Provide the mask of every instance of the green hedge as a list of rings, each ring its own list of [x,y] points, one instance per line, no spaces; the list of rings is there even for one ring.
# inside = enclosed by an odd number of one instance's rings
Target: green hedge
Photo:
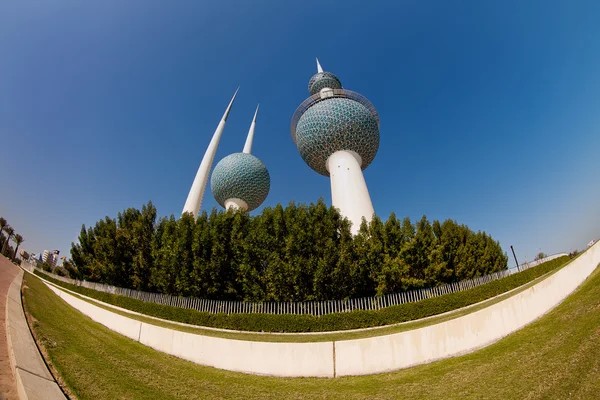
[[[383,326],[422,318],[458,309],[493,297],[523,285],[563,265],[570,259],[567,255],[516,274],[467,290],[411,303],[388,307],[377,311],[356,311],[330,314],[318,317],[309,315],[235,314],[228,315],[223,313],[214,314],[153,303],[149,303],[119,295],[115,295],[61,282],[37,270],[36,274],[53,283],[81,294],[104,302],[147,315],[169,320],[202,326],[245,331],[264,332],[321,332]]]

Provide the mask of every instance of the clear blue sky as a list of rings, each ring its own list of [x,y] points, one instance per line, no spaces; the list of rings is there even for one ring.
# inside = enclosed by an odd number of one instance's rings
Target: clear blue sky
[[[0,213],[26,240],[24,248],[33,252],[57,248],[66,254],[82,225],[153,200],[161,215],[179,215],[206,146],[235,88],[241,86],[215,160],[241,150],[257,102],[261,104],[253,153],[263,160],[271,174],[271,191],[264,205],[331,200],[329,180],[306,167],[290,138],[289,124],[296,107],[308,96],[307,82],[316,71],[315,56],[349,88],[368,97],[381,117],[381,145],[377,157],[365,173],[376,213],[385,219],[394,210],[399,217],[451,219],[491,234],[509,254],[512,243],[521,261],[531,260],[539,250],[549,253],[583,248],[591,239],[600,237],[600,155],[600,1],[317,1],[59,1],[8,1],[0,3]],[[211,209],[216,203],[208,189],[202,209]]]

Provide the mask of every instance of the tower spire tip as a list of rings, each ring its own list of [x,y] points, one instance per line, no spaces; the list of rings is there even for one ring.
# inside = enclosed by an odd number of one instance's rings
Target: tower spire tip
[[[260,104],[258,104],[254,115],[252,123],[253,122],[255,123],[257,118],[257,114],[259,109]]]
[[[317,67],[318,73],[324,72],[323,71],[323,70],[317,57],[316,59]]]
[[[243,153],[250,154],[251,154],[252,145],[254,134],[256,122],[257,115],[259,107],[259,105],[258,105],[255,112],[253,119],[251,123],[247,138],[244,146]]]
[[[228,116],[235,99],[239,90],[240,86],[238,86],[223,116],[223,121],[227,121]]]

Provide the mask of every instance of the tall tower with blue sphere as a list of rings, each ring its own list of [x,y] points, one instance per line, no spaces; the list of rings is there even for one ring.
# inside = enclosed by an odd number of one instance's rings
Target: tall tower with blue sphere
[[[379,117],[373,105],[363,96],[355,92],[343,89],[340,81],[333,73],[323,71],[317,58],[317,74],[313,75],[307,86],[311,96],[300,105],[292,117],[291,128],[291,135],[303,160],[315,171],[322,175],[330,177],[332,196],[332,205],[339,209],[341,214],[352,222],[352,232],[357,234],[363,218],[370,222],[374,212],[368,189],[362,171],[368,167],[374,159],[379,147]]]
[[[212,174],[211,181],[211,189],[214,197],[219,204],[226,209],[241,209],[247,211],[252,211],[261,205],[268,195],[270,188],[270,176],[267,169],[260,159],[251,154],[252,144],[255,130],[258,108],[257,106],[248,134],[244,148],[242,152],[228,155],[217,164]]]

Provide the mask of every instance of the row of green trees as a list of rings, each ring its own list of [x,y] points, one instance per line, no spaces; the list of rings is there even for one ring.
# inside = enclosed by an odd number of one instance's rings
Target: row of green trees
[[[20,245],[24,240],[24,239],[21,235],[16,233],[13,227],[10,226],[5,218],[0,217],[0,253],[15,262],[16,257],[18,253],[18,249]],[[10,244],[11,239],[15,243],[16,247],[14,249]]]
[[[267,207],[257,217],[238,211],[221,211],[203,212],[197,219],[187,213],[177,220],[173,217],[157,219],[157,210],[150,202],[141,209],[130,208],[118,214],[117,218],[106,217],[89,228],[83,226],[77,243],[72,244],[71,261],[63,264],[71,277],[136,289],[178,295],[218,299],[233,299],[253,301],[295,301],[337,299],[377,295],[402,290],[439,285],[487,274],[507,268],[507,260],[498,243],[485,233],[474,231],[451,220],[429,222],[425,216],[414,224],[407,218],[400,220],[392,213],[385,222],[375,216],[370,223],[363,222],[357,235],[352,236],[348,220],[341,217],[337,209],[328,206],[321,200],[315,204]]]

